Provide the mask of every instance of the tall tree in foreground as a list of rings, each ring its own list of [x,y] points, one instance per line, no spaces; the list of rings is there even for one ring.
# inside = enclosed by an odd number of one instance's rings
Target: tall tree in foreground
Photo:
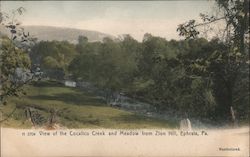
[[[20,23],[16,20],[16,16],[22,14],[25,9],[21,7],[13,11],[11,16],[5,13],[0,12],[0,24],[9,30],[10,36],[8,37],[1,34],[0,41],[1,46],[0,55],[0,108],[7,104],[7,98],[11,96],[19,97],[23,94],[25,94],[22,87],[34,78],[30,70],[30,59],[27,50],[29,42],[28,43],[29,38],[29,34],[24,33],[23,29],[19,27]],[[0,122],[1,122],[6,119],[1,119]],[[3,113],[6,114],[8,113]]]
[[[224,25],[224,29],[221,31],[222,35],[220,39],[216,41],[222,45],[210,54],[208,57],[202,57],[192,61],[190,68],[198,76],[205,78],[211,78],[213,82],[213,92],[216,98],[218,104],[217,111],[221,118],[229,119],[230,115],[230,110],[232,107],[236,109],[238,113],[237,117],[243,119],[248,118],[249,92],[249,51],[248,53],[249,39],[249,0],[215,0],[219,10],[219,14],[213,15],[199,14],[203,22],[199,22],[192,20],[178,26],[179,35],[187,38],[185,39],[196,38],[200,35],[199,29],[203,26],[211,25],[212,26]]]

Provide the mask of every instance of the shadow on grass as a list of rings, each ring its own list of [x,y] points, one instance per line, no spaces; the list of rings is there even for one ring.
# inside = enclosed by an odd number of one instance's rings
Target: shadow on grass
[[[82,118],[74,116],[62,115],[60,116],[68,121],[73,122],[78,122],[82,124],[87,124],[99,126],[100,125],[102,120],[101,120],[97,118],[91,117],[93,118],[88,117]]]
[[[165,128],[166,127],[173,128],[177,127],[177,126],[176,122],[169,121],[155,118],[148,117],[140,115],[132,114],[134,115],[121,115],[117,117],[113,117],[112,120],[122,123],[128,123],[145,124],[149,124],[157,127],[161,127]]]
[[[53,80],[49,81],[41,81],[33,82],[32,85],[36,87],[64,87],[64,84],[60,82],[56,81],[51,81]]]
[[[61,94],[49,95],[43,95],[29,96],[30,99],[37,100],[52,100],[61,101],[66,103],[70,103],[76,105],[86,105],[101,106],[105,106],[105,105],[103,100],[89,95],[84,93],[85,94],[73,93],[59,93]]]

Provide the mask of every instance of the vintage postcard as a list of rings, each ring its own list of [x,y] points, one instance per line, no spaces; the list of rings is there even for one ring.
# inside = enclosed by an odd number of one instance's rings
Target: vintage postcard
[[[217,156],[232,156],[245,157],[249,156],[249,7],[249,0],[205,0],[169,1],[0,1],[0,153],[0,157],[16,157],[101,156],[128,157]]]

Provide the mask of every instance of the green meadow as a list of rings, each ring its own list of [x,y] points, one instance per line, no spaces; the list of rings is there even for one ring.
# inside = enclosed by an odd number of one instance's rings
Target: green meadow
[[[31,128],[32,124],[26,117],[25,112],[25,108],[30,107],[35,108],[44,118],[46,121],[48,118],[52,109],[58,111],[56,119],[57,123],[61,126],[67,128],[103,128],[126,129],[156,128],[175,128],[176,124],[173,122],[152,118],[147,117],[126,111],[116,108],[110,107],[104,103],[104,102],[101,98],[80,89],[76,88],[65,87],[64,85],[57,82],[49,81],[45,82],[40,82],[25,86],[26,95],[19,98],[10,98],[7,105],[3,109],[4,117],[7,117],[14,109],[14,113],[2,124],[4,127],[25,128]]]

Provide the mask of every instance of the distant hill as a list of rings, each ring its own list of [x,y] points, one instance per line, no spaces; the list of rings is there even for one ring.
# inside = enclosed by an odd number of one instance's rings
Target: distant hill
[[[61,41],[65,40],[70,42],[73,43],[77,43],[78,37],[80,35],[86,36],[90,42],[98,41],[102,41],[104,37],[109,37],[113,39],[115,38],[114,36],[96,31],[86,30],[70,28],[59,27],[47,26],[23,26],[25,32],[29,32],[31,36],[36,38],[40,41],[42,40],[46,41],[50,41],[54,40]],[[4,27],[0,27],[0,34],[6,34],[7,32]]]

